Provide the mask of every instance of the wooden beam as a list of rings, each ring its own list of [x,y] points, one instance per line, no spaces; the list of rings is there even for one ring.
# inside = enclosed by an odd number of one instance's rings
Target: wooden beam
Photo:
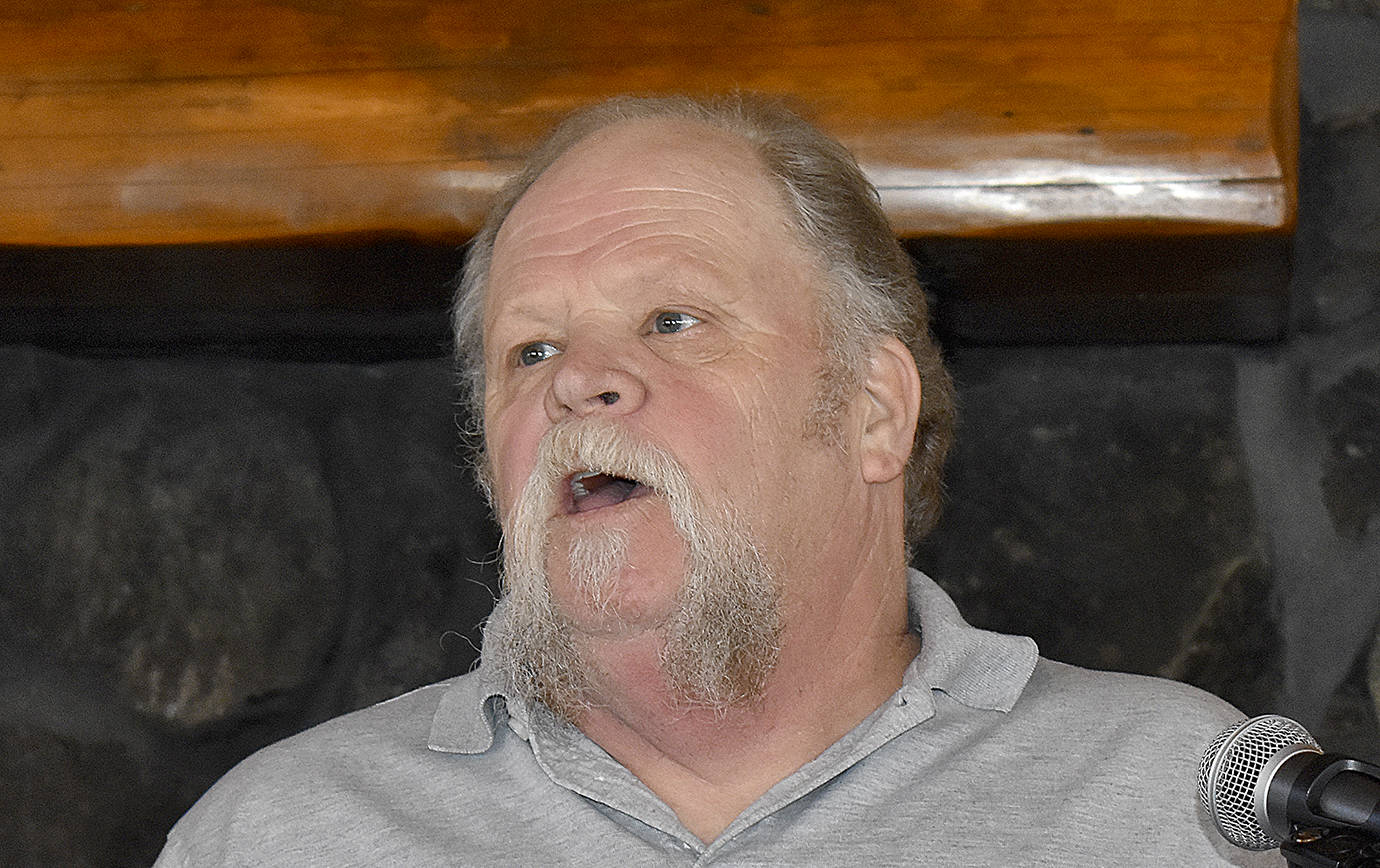
[[[428,2],[422,0],[11,0],[0,14],[0,244],[60,245],[181,243],[368,233],[464,238],[476,227],[488,196],[555,120],[577,106],[620,91],[710,93],[741,89],[787,95],[852,148],[877,184],[900,233],[907,236],[1040,235],[1155,233],[1288,233],[1294,221],[1295,73],[1292,0],[974,0],[824,4],[799,0],[748,2]]]

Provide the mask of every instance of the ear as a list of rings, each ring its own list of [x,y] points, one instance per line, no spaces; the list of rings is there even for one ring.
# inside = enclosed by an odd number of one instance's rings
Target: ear
[[[914,359],[905,345],[896,337],[888,337],[875,348],[871,357],[862,396],[864,421],[860,450],[861,468],[864,480],[871,483],[891,482],[902,474],[912,449],[922,396],[922,385]]]

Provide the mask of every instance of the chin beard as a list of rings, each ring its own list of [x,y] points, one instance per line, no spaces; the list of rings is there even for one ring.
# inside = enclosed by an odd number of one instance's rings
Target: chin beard
[[[613,425],[596,422],[557,426],[543,438],[534,470],[511,514],[504,538],[504,600],[491,619],[483,652],[505,677],[510,689],[529,702],[540,701],[561,719],[573,722],[586,710],[599,704],[598,666],[579,651],[573,626],[552,598],[546,567],[551,547],[547,521],[561,501],[560,488],[574,470],[591,468],[639,481],[667,500],[674,525],[686,548],[686,575],[669,616],[660,629],[665,633],[659,660],[671,696],[678,704],[724,712],[760,699],[780,654],[781,618],[778,588],[765,559],[743,524],[727,509],[711,513],[696,495],[679,463],[662,449],[634,441]],[[604,618],[618,620],[617,580],[628,560],[628,535],[617,530],[574,537],[566,554],[572,584],[587,605]]]

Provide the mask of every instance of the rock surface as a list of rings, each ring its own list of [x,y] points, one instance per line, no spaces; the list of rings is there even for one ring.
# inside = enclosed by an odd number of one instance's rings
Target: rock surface
[[[376,366],[296,365],[223,358],[85,360],[14,346],[0,349],[0,617],[5,662],[0,680],[0,852],[27,854],[22,864],[142,864],[158,849],[166,826],[243,753],[321,720],[467,669],[477,656],[478,628],[497,590],[492,561],[498,543],[485,506],[470,488],[458,444],[451,376],[445,361],[433,360]]]

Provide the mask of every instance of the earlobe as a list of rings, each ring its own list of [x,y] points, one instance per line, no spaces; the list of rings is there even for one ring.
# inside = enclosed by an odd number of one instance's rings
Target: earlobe
[[[863,392],[865,402],[860,454],[863,477],[867,483],[885,483],[894,480],[903,473],[912,448],[922,396],[922,385],[913,357],[903,343],[895,337],[888,337],[873,350]]]

